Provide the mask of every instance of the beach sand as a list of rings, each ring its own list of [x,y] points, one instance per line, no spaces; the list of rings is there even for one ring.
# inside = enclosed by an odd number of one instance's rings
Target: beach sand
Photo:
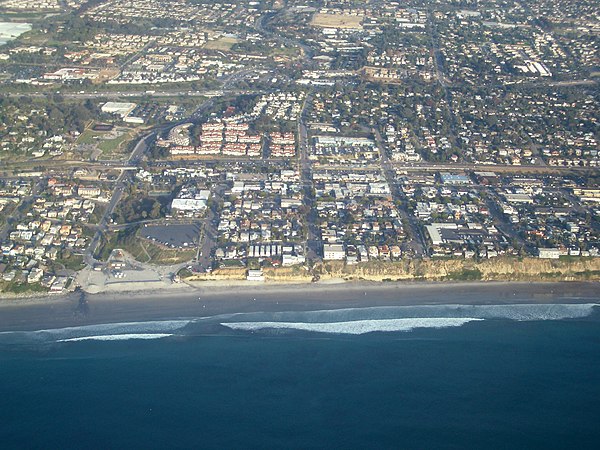
[[[525,303],[600,303],[600,284],[581,282],[537,283],[494,282],[482,283],[393,283],[357,282],[359,283],[279,285],[229,285],[221,283],[206,284],[174,290],[121,293],[85,294],[75,293],[68,296],[25,299],[6,299],[0,301],[0,331],[35,330],[104,323],[129,322],[212,316],[222,314],[264,311],[293,311],[399,305],[430,304],[500,304]]]

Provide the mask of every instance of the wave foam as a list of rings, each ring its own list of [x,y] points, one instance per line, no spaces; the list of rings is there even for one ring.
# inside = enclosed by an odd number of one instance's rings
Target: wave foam
[[[387,332],[410,331],[416,328],[441,328],[461,326],[469,322],[483,320],[476,318],[405,318],[403,319],[363,320],[344,322],[317,323],[293,322],[245,322],[221,323],[221,325],[234,330],[251,331],[255,331],[267,329],[286,329],[324,333],[347,334],[357,335],[375,332]]]
[[[33,331],[21,332],[4,332],[0,333],[0,344],[8,345],[19,344],[41,344],[55,342],[65,342],[82,338],[81,340],[89,340],[93,339],[102,340],[116,340],[110,336],[137,336],[148,335],[157,336],[163,334],[170,334],[187,326],[194,320],[174,320],[139,322],[131,322],[104,324],[90,325]],[[107,337],[107,339],[101,339]]]
[[[304,322],[311,323],[342,322],[364,320],[400,319],[417,318],[460,318],[501,319],[521,321],[542,320],[558,320],[583,318],[589,316],[600,305],[593,303],[584,304],[516,304],[494,305],[463,305],[459,304],[433,305],[379,306],[375,307],[347,308],[328,310],[273,312],[241,313],[227,317],[215,315],[214,319],[226,322],[232,321],[243,322]]]
[[[163,333],[146,334],[136,333],[130,334],[101,335],[91,336],[87,336],[57,340],[56,342],[73,342],[94,340],[101,341],[115,341],[137,339],[149,340],[150,339],[158,339],[173,336],[173,334]]]

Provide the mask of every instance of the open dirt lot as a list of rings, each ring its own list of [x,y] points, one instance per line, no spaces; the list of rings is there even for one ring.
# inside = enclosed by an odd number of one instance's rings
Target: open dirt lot
[[[331,28],[360,29],[363,18],[363,16],[356,16],[344,14],[327,14],[317,13],[313,16],[312,25],[318,27]]]

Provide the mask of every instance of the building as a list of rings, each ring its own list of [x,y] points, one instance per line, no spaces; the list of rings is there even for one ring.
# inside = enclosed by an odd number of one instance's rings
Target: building
[[[523,193],[505,193],[504,196],[507,202],[512,203],[523,203],[532,204],[534,203],[533,199],[530,195]]]
[[[600,202],[600,189],[596,188],[574,188],[573,191],[574,195],[578,196],[581,201],[588,202],[586,201],[593,202]]]
[[[103,113],[114,114],[118,115],[122,118],[124,118],[130,114],[137,106],[135,103],[123,102],[108,102],[101,106],[101,110]]]
[[[342,244],[324,244],[324,260],[344,260],[346,255]]]
[[[206,199],[176,198],[172,200],[171,207],[172,210],[176,211],[197,212],[206,209],[207,205]]]
[[[557,248],[539,248],[537,249],[538,253],[538,257],[544,259],[559,259],[560,255],[560,250]]]
[[[264,275],[262,270],[248,270],[247,277],[247,281],[263,281],[265,280]]]
[[[97,187],[93,187],[79,186],[77,190],[79,196],[87,198],[91,198],[100,196],[101,192],[101,189]]]
[[[284,254],[282,257],[282,266],[290,266],[298,264],[304,264],[306,260],[304,256],[302,255],[292,255]]]
[[[434,223],[430,225],[426,225],[426,229],[431,240],[433,245],[436,246],[443,244],[445,241],[443,237],[441,231],[447,229],[456,230],[458,227],[458,225],[453,223]]]
[[[441,173],[440,176],[441,181],[443,184],[454,185],[467,185],[472,183],[469,177],[465,175],[457,174],[445,173]]]

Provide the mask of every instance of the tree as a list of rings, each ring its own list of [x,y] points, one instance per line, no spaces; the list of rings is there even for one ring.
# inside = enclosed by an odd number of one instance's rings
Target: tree
[[[150,216],[151,219],[157,219],[161,217],[161,203],[155,200],[154,205],[153,205],[149,216]]]

